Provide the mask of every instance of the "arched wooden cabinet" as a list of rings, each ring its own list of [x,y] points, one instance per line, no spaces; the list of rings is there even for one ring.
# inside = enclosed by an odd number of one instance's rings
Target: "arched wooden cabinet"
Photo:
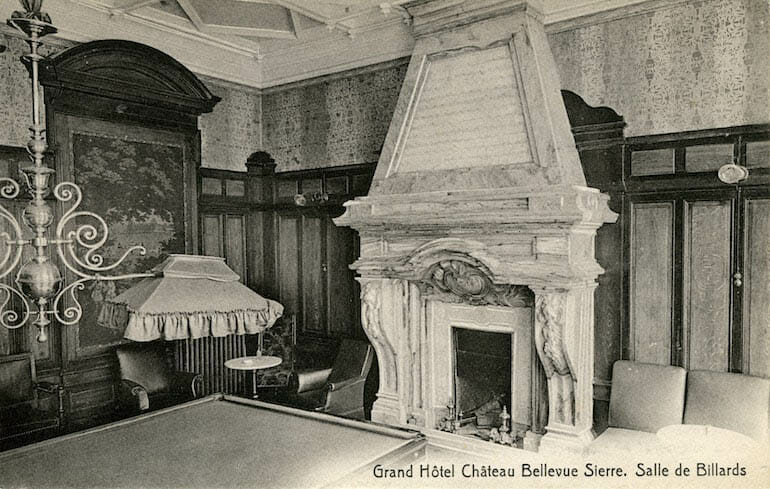
[[[66,50],[41,63],[41,82],[45,89],[47,136],[55,164],[57,182],[72,180],[82,187],[83,195],[82,209],[93,211],[102,216],[109,226],[109,238],[102,251],[106,263],[112,262],[131,245],[142,244],[147,248],[147,256],[132,256],[117,272],[144,271],[155,265],[163,253],[197,252],[197,231],[196,175],[200,162],[200,139],[197,121],[200,114],[211,111],[218,100],[195,75],[171,57],[151,47],[129,41],[105,40],[86,43]],[[123,342],[121,332],[101,327],[96,320],[100,301],[130,286],[128,282],[111,283],[91,282],[78,296],[84,310],[83,318],[74,326],[54,325],[49,342],[40,344],[27,340],[26,350],[34,352],[41,377],[57,381],[66,388],[65,408],[67,423],[73,428],[97,422],[111,412],[115,374],[114,347]],[[59,215],[70,206],[66,204],[57,209]],[[67,271],[66,280],[71,281],[75,275]]]

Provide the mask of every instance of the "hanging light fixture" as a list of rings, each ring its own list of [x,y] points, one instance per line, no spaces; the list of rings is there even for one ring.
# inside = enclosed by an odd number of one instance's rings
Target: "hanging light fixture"
[[[82,199],[81,187],[72,182],[60,182],[52,191],[57,202],[73,204],[64,213],[55,228],[55,236],[49,239],[49,230],[54,220],[54,210],[45,198],[50,194],[49,181],[55,171],[44,164],[44,155],[48,148],[40,118],[40,89],[38,75],[39,62],[44,58],[39,52],[42,37],[57,32],[47,13],[41,11],[42,0],[19,0],[25,11],[14,11],[7,23],[26,35],[31,52],[22,58],[29,63],[32,81],[33,122],[27,147],[32,165],[20,169],[31,197],[22,214],[22,222],[33,231],[32,238],[25,238],[20,225],[12,213],[0,204],[0,217],[10,224],[11,232],[0,232],[0,240],[6,245],[0,255],[0,280],[14,271],[22,260],[22,252],[27,244],[33,248],[34,254],[18,268],[13,286],[0,282],[0,324],[9,329],[21,328],[34,316],[33,324],[38,328],[37,340],[44,343],[47,339],[47,328],[53,318],[63,325],[77,324],[82,315],[82,308],[77,299],[77,291],[83,290],[86,282],[94,280],[116,280],[151,276],[146,273],[118,275],[105,275],[117,267],[134,251],[144,256],[146,250],[140,246],[131,247],[114,263],[106,265],[99,249],[107,242],[108,226],[98,214],[78,209]],[[14,200],[20,193],[20,186],[13,178],[1,177],[0,182],[0,197]],[[51,260],[51,249],[54,245],[61,263],[77,277],[71,284],[64,286],[61,271]],[[91,219],[96,221],[77,226],[75,219]],[[11,307],[15,295],[21,304],[20,311]],[[62,298],[71,297],[72,303],[62,304]]]

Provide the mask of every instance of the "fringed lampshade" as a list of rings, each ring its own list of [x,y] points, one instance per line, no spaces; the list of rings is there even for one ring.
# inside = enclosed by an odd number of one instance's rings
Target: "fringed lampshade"
[[[147,278],[119,295],[105,302],[99,316],[99,321],[103,326],[115,329],[124,329],[124,338],[136,341],[195,339],[210,336],[219,337],[235,334],[252,334],[259,333],[272,326],[283,313],[283,306],[277,302],[264,298],[239,282],[239,276],[228,267],[222,258],[190,255],[170,255],[166,260],[151,271]]]

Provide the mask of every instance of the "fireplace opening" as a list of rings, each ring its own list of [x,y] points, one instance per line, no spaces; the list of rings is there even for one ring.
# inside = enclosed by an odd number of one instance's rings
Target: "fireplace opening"
[[[454,357],[454,406],[456,414],[455,433],[499,442],[505,444],[515,444],[516,433],[511,428],[510,420],[512,393],[512,339],[511,334],[476,330],[462,327],[452,327],[452,334]]]

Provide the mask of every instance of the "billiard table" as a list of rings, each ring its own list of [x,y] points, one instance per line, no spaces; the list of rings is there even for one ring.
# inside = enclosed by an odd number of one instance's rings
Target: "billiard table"
[[[391,466],[406,465],[423,456],[427,442],[419,432],[341,418],[227,395],[215,394],[198,400],[91,429],[0,453],[0,488],[27,487],[153,487],[233,488],[238,487],[334,487],[346,485],[352,480],[364,480],[376,463]]]

